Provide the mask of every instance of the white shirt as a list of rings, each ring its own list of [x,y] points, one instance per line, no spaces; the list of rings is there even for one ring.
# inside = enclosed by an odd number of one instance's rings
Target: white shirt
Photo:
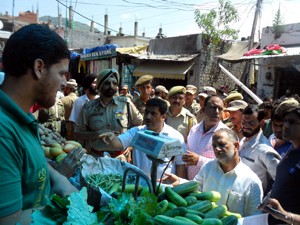
[[[83,95],[77,98],[74,102],[71,113],[69,119],[69,121],[71,121],[77,124],[77,119],[81,109],[84,104],[88,101],[90,101],[86,94]]]
[[[267,191],[268,187],[271,183],[268,183],[275,179],[277,167],[281,159],[280,155],[271,147],[269,141],[263,134],[262,129],[257,134],[249,138],[244,137],[240,142],[239,154],[243,162],[253,170],[258,176],[261,179],[264,191]]]
[[[218,206],[223,204],[227,206],[229,211],[241,214],[243,216],[249,216],[254,214],[258,214],[261,212],[256,208],[261,201],[263,194],[262,185],[260,180],[256,174],[247,166],[241,161],[238,164],[234,169],[226,173],[224,173],[217,159],[215,159],[206,163],[199,172],[194,179],[199,183],[199,187],[200,191],[218,191],[221,195],[221,199],[217,202]]]
[[[133,161],[133,165],[134,165],[141,169],[146,175],[150,177],[151,173],[151,169],[152,161],[148,159],[147,155],[143,152],[136,149],[134,149],[132,153]],[[122,134],[118,136],[122,144],[124,149],[125,149],[130,146],[131,146],[131,142],[133,138],[138,131],[142,131],[147,130],[146,124],[142,126],[134,127]],[[185,152],[187,148],[184,141],[183,135],[170,126],[164,123],[164,126],[161,132],[162,133],[167,135],[170,137],[178,139],[182,144],[182,146]],[[180,157],[176,157],[175,164],[171,163],[166,171],[168,173],[175,173],[176,169],[175,165],[178,164],[184,164],[181,160],[181,155]],[[163,160],[167,163],[159,164],[157,171],[157,176],[158,180],[161,177],[162,173],[166,166],[170,158],[163,158]]]
[[[65,97],[63,93],[60,91],[58,91],[56,95],[56,98],[60,99],[64,97]]]

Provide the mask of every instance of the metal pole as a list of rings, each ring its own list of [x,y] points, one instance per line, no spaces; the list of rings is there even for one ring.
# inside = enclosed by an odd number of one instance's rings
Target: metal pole
[[[15,23],[14,12],[15,4],[15,0],[13,0],[12,13],[12,20],[13,30],[11,31],[15,32]]]
[[[248,94],[259,104],[263,103],[263,101],[247,87],[233,75],[220,64],[219,65],[219,66],[223,72],[227,75],[239,86]]]
[[[254,44],[254,39],[257,23],[258,18],[260,11],[261,13],[261,9],[262,1],[264,0],[257,0],[256,9],[254,18],[252,28],[251,34],[249,42],[249,46],[248,50],[252,49]]]

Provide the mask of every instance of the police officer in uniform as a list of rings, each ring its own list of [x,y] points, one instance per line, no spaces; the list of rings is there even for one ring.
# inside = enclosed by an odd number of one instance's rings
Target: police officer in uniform
[[[142,115],[144,115],[145,110],[146,106],[146,102],[151,98],[152,85],[151,85],[153,78],[153,76],[149,75],[143,75],[136,81],[135,86],[137,87],[140,94],[139,99],[138,97],[135,101],[134,99],[134,104]]]
[[[67,81],[67,85],[65,89],[65,97],[61,98],[61,102],[63,103],[65,111],[66,129],[67,132],[66,137],[67,140],[72,140],[74,139],[74,135],[73,133],[74,131],[73,124],[69,119],[72,109],[73,105],[75,101],[78,97],[76,92],[77,90],[77,83],[75,79],[69,79],[71,80]]]
[[[176,86],[172,88],[171,88],[168,95],[169,99],[170,105],[167,112],[166,120],[165,122],[183,135],[185,142],[186,144],[187,142],[187,138],[191,127],[197,124],[197,121],[196,116],[193,115],[190,111],[183,107],[185,103],[185,99],[186,89],[184,86]],[[176,174],[181,177],[187,177],[187,171],[184,165],[178,165],[176,168]]]
[[[61,136],[65,137],[66,135],[65,116],[64,118],[65,112],[64,106],[62,102],[59,98],[56,98],[56,102],[55,103],[51,108],[47,109],[43,108],[39,109],[37,119],[43,126],[53,131],[54,132],[59,132]]]
[[[186,88],[182,86],[176,86],[170,89],[168,96],[169,96],[170,108],[169,106],[166,119],[166,123],[172,127],[177,130],[184,136],[185,142],[186,142],[189,131],[192,126],[197,124],[197,120],[196,118],[190,111],[183,107],[185,103]]]
[[[94,100],[85,103],[78,117],[78,123],[75,128],[75,134],[77,138],[87,141],[86,147],[93,156],[103,156],[103,151],[108,151],[112,157],[116,157],[116,154],[122,154],[122,152],[112,152],[112,149],[103,142],[103,140],[98,138],[100,134],[110,131],[117,135],[125,132],[128,128],[142,124],[143,118],[132,102],[126,96],[114,96],[120,81],[119,74],[115,69],[105,69],[97,76],[97,84],[96,86],[99,91],[100,97]]]
[[[197,87],[193,85],[187,85],[186,88],[186,101],[184,107],[189,110],[192,114],[196,116],[200,109],[200,104],[196,102],[195,98],[196,100]]]

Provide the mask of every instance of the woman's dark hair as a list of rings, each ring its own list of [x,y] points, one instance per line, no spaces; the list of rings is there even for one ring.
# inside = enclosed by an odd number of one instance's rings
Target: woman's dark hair
[[[146,103],[146,107],[158,107],[159,110],[161,114],[165,114],[167,113],[168,105],[167,107],[167,102],[165,100],[157,98],[151,98],[153,99],[149,99]]]
[[[64,40],[57,34],[48,27],[44,25],[35,24],[31,24],[21,28],[10,36],[5,45],[2,57],[3,64],[3,68],[6,75],[13,76],[21,76],[27,73],[28,69],[33,70],[34,62],[37,59],[41,59],[44,63],[46,68],[52,65],[57,63],[63,59],[70,59],[70,52]]]

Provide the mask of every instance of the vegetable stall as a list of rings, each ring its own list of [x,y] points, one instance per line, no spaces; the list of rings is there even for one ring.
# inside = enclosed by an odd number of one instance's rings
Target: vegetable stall
[[[139,169],[131,164],[116,159],[99,157],[98,159],[86,154],[81,158],[82,164],[79,173],[74,177],[79,183],[80,191],[65,197],[61,197],[55,194],[52,195],[47,205],[42,210],[35,210],[32,214],[32,224],[55,225],[147,225],[152,225],[156,224],[160,225],[195,225],[199,224],[206,225],[234,225],[241,224],[241,215],[228,210],[226,205],[218,205],[217,202],[221,197],[220,193],[215,191],[203,192],[198,191],[198,185],[196,181],[187,182],[174,187],[157,183],[155,187],[152,186],[153,182]],[[61,140],[58,144],[48,138],[47,143],[43,143],[45,155],[57,164],[63,163],[71,149],[80,147],[77,142]],[[45,136],[50,136],[48,131],[43,130]],[[66,154],[59,160],[55,160],[62,154]],[[61,149],[63,153],[57,154]]]

